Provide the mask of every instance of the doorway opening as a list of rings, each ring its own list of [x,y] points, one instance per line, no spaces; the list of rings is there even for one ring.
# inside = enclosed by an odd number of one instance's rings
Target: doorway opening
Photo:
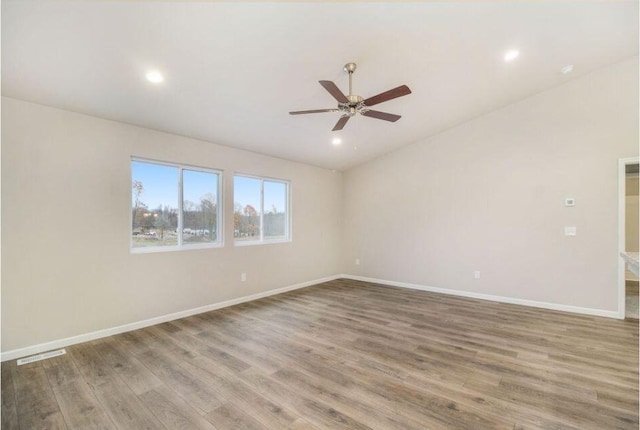
[[[619,312],[620,318],[627,318],[638,319],[639,315],[638,272],[638,267],[626,263],[629,261],[638,260],[639,240],[639,158],[630,158],[619,160],[619,254],[625,253],[625,259],[619,256],[619,273],[618,280]]]

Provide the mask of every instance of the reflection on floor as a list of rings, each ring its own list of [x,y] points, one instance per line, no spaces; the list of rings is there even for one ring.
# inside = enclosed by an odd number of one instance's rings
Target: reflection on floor
[[[639,281],[635,280],[627,280],[626,283],[626,318],[630,318],[639,319]]]

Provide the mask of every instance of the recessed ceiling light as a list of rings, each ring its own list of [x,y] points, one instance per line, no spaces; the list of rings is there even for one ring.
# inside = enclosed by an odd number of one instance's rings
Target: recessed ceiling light
[[[342,140],[341,139],[336,137],[332,139],[332,144],[338,146],[336,145],[340,145],[342,142]]]
[[[504,56],[504,61],[506,62],[510,62],[514,60],[519,57],[520,54],[518,50],[510,50],[506,52]]]
[[[156,70],[154,70],[147,72],[146,77],[146,78],[149,82],[157,84],[162,82],[164,81],[164,77],[160,72]]]
[[[560,69],[560,71],[562,74],[566,74],[571,73],[574,67],[573,65],[566,65]]]

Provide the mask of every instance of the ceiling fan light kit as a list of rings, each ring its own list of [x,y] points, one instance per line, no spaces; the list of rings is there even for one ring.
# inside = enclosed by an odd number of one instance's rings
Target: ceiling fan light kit
[[[405,85],[400,86],[366,99],[358,95],[353,94],[352,87],[352,77],[357,67],[356,63],[351,62],[344,65],[343,70],[349,74],[349,92],[347,96],[338,88],[334,82],[323,80],[319,81],[320,85],[324,88],[335,98],[338,103],[337,108],[329,109],[322,109],[288,112],[292,115],[332,112],[341,112],[341,117],[331,131],[337,131],[342,130],[350,118],[358,114],[372,118],[393,122],[397,121],[402,116],[370,109],[371,106],[406,95],[411,94],[411,90]]]

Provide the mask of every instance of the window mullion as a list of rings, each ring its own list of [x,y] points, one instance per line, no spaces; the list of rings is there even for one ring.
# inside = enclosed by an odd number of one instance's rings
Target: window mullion
[[[178,221],[177,226],[178,244],[179,248],[183,246],[183,168],[179,167],[178,193],[179,197],[178,206]]]
[[[289,185],[288,182],[285,186],[285,221],[284,219],[285,227],[285,236],[286,238],[290,238],[290,218],[291,214],[290,205],[290,194]]]
[[[260,180],[261,186],[261,190],[260,211],[260,240],[264,242],[264,224],[263,220],[264,216],[264,180]]]

